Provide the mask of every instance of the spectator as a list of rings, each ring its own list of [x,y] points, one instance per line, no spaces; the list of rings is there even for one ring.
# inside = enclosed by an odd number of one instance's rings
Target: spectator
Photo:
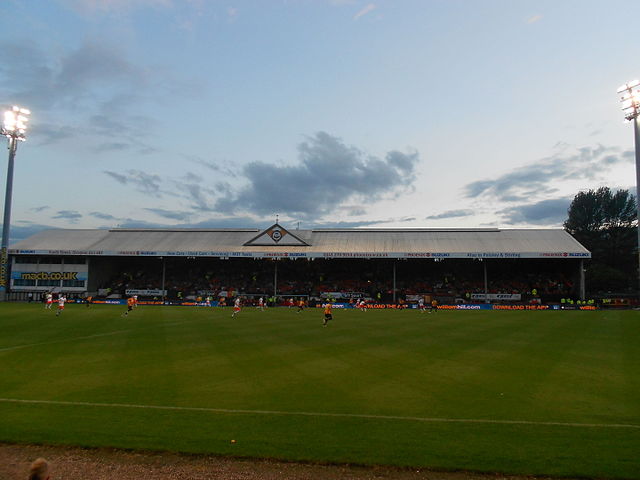
[[[50,480],[49,469],[49,465],[47,461],[43,458],[37,458],[31,465],[28,480]]]

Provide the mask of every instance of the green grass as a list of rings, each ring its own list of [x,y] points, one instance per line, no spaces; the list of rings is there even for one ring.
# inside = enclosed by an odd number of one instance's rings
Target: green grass
[[[38,304],[0,304],[0,441],[133,448],[312,461],[378,464],[528,474],[615,478],[640,477],[640,321],[639,312],[528,312],[442,311],[435,314],[420,314],[416,311],[334,311],[334,322],[322,328],[322,310],[273,309],[262,313],[248,308],[233,320],[230,309],[140,306],[130,317],[120,317],[126,307],[69,305],[60,318]],[[188,407],[182,410],[138,408],[133,406]],[[23,403],[6,400],[43,400],[51,403]],[[453,423],[444,419],[488,420]],[[524,423],[496,423],[492,421],[519,421]]]

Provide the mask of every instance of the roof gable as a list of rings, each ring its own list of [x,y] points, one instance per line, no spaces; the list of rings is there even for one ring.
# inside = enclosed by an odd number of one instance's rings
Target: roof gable
[[[260,233],[255,237],[243,244],[245,246],[309,246],[309,244],[284,228],[277,223],[276,223]]]

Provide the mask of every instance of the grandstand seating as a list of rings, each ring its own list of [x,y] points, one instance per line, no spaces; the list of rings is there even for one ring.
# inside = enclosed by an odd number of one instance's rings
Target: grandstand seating
[[[372,298],[389,303],[393,297],[393,264],[389,261],[358,259],[348,260],[278,261],[277,290],[280,296],[297,295],[319,297],[322,292],[363,292]],[[211,259],[189,259],[177,258],[167,260],[164,286],[170,298],[204,295],[216,296],[220,291],[231,291],[243,294],[258,294],[271,295],[274,290],[275,261],[236,259],[229,260]],[[428,295],[453,301],[457,298],[467,299],[469,293],[485,293],[484,276],[480,262],[451,260],[446,262],[400,261],[396,263],[396,299],[402,299],[409,295]],[[533,289],[546,301],[555,301],[574,292],[574,282],[566,271],[533,261],[523,262],[517,266],[494,262],[489,269],[487,292],[492,293],[522,294],[524,301],[530,300]],[[147,259],[130,259],[117,269],[118,273],[98,287],[109,288],[111,292],[124,294],[126,289],[160,289],[162,285],[162,269]]]

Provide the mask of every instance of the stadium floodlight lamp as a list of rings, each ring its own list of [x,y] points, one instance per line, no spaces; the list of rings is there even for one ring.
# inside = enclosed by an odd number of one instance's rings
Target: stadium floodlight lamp
[[[27,122],[29,121],[28,115],[30,115],[30,110],[13,105],[12,109],[5,111],[4,116],[4,121],[1,134],[10,139],[10,143],[9,147],[11,148],[11,139],[15,140],[25,141],[26,139]]]
[[[6,294],[9,288],[9,282],[8,273],[9,269],[8,254],[8,246],[10,227],[13,176],[14,164],[18,141],[26,141],[26,136],[27,124],[29,120],[30,110],[18,106],[14,106],[10,109],[5,111],[3,124],[0,130],[0,135],[6,136],[8,140],[9,157],[7,174],[2,233],[2,241],[0,249],[0,301],[6,300]]]
[[[626,121],[631,121],[637,118],[640,114],[640,80],[634,80],[627,83],[618,88],[617,93],[622,95],[620,99],[622,104],[622,108]]]
[[[637,120],[640,115],[640,80],[636,79],[626,83],[618,88],[617,93],[621,95],[622,108],[626,122],[633,122],[634,126],[635,152],[636,174],[636,197],[638,225],[637,229],[638,241],[638,286],[640,295],[640,122]]]

